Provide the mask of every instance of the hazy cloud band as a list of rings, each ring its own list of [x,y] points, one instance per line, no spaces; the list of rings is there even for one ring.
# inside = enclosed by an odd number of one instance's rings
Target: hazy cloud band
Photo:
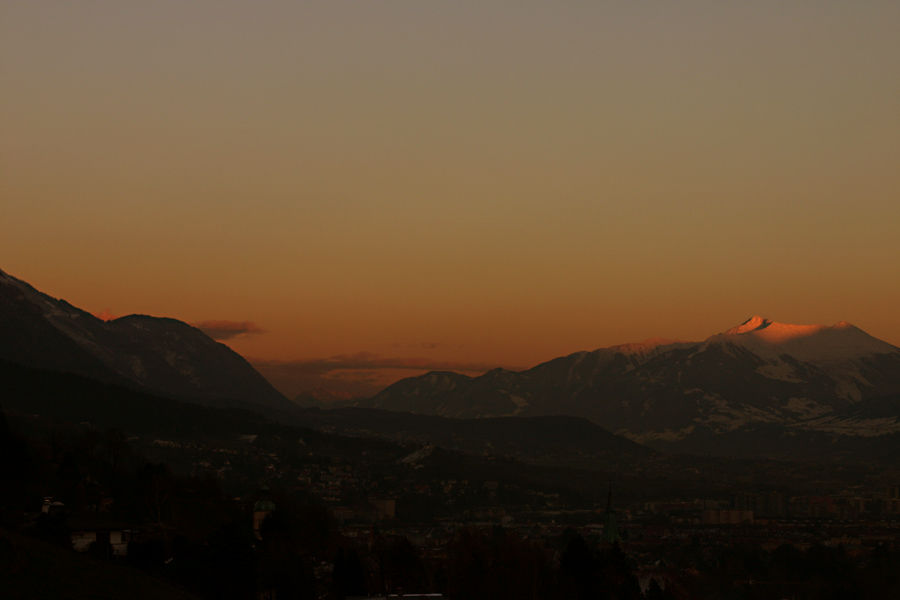
[[[228,340],[243,335],[251,335],[264,333],[264,330],[251,321],[238,322],[226,320],[211,320],[195,323],[191,323],[191,325],[202,331],[212,338],[219,341]]]
[[[421,357],[382,357],[366,351],[349,355],[337,355],[325,358],[289,360],[275,360],[249,359],[253,366],[277,388],[290,397],[307,390],[318,388],[347,392],[363,397],[373,395],[388,385],[403,377],[429,371],[454,371],[469,374],[479,374],[501,366],[493,363],[454,361],[442,361]]]

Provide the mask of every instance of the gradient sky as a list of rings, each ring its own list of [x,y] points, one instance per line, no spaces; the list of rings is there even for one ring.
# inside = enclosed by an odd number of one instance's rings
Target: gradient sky
[[[832,324],[844,319],[897,346],[900,338],[900,2],[375,2],[54,2],[5,0],[0,12],[0,269],[89,311],[111,315],[143,313],[200,323],[258,365],[289,395],[317,382],[359,393],[428,368],[525,368],[559,355],[657,336],[698,341],[758,314],[783,322]]]

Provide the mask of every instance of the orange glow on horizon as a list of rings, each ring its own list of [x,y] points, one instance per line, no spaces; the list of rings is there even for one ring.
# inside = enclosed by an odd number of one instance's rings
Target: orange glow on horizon
[[[860,5],[728,4],[582,4],[566,7],[540,2],[359,5],[234,3],[214,8],[205,4],[55,3],[37,0],[0,7],[4,109],[0,114],[0,269],[87,310],[167,316],[194,324],[256,362],[304,364],[367,353],[386,362],[346,368],[364,381],[379,368],[396,375],[439,364],[527,368],[558,356],[656,337],[699,341],[759,313],[790,323],[848,321],[874,336],[900,346],[897,226],[900,221],[898,85],[900,3],[879,0]]]
[[[118,318],[119,316],[115,314],[108,307],[97,313],[91,313],[96,317],[104,321],[110,321]]]

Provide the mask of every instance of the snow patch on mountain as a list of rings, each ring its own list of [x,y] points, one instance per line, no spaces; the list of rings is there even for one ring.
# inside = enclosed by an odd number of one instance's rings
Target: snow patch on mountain
[[[867,437],[876,437],[887,434],[900,433],[900,419],[893,417],[884,417],[871,419],[834,419],[826,418],[795,425],[797,429],[811,430],[842,435],[847,435]]]
[[[146,371],[140,358],[132,356],[130,361],[131,365],[131,369],[136,377],[141,378],[145,377]]]
[[[803,398],[791,397],[784,406],[783,409],[792,413],[801,418],[810,418],[822,415],[831,412],[831,408],[820,404],[808,398]]]
[[[571,365],[568,370],[568,374],[567,381],[570,382],[575,378],[579,378],[575,371],[589,354],[588,352],[579,352],[577,354],[578,358]]]
[[[783,419],[771,409],[765,409],[744,404],[735,404],[717,395],[707,394],[703,398],[709,402],[709,410],[704,410],[702,415],[694,418],[698,423],[710,426],[715,429],[730,431],[754,422],[777,422]]]
[[[766,377],[783,381],[799,383],[803,382],[802,378],[797,377],[794,366],[781,360],[776,359],[768,362],[767,364],[757,367],[756,372]]]
[[[637,443],[644,444],[654,441],[671,441],[669,442],[679,441],[685,438],[693,432],[696,426],[691,425],[682,429],[666,429],[662,431],[646,431],[636,432],[625,429],[618,430],[615,433]]]
[[[837,395],[843,398],[855,402],[862,400],[862,393],[858,386],[854,384],[851,380],[840,380],[836,382],[835,390]]]
[[[517,416],[523,412],[530,404],[529,402],[520,396],[510,395],[510,400],[516,405],[516,409],[513,411],[512,416]]]
[[[435,448],[433,445],[427,445],[416,451],[396,461],[401,464],[416,464],[423,460],[432,454]]]

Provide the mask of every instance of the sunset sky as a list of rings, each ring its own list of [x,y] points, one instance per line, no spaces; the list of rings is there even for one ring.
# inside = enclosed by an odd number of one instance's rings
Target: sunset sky
[[[479,372],[495,366],[526,368],[559,355],[658,336],[698,341],[758,314],[789,324],[851,322],[879,339],[900,344],[900,1],[852,2],[126,2],[5,0],[0,7],[0,269],[74,305],[107,317],[135,313],[172,317],[203,326],[257,365],[289,396],[314,385],[365,394],[397,378],[436,368]]]

